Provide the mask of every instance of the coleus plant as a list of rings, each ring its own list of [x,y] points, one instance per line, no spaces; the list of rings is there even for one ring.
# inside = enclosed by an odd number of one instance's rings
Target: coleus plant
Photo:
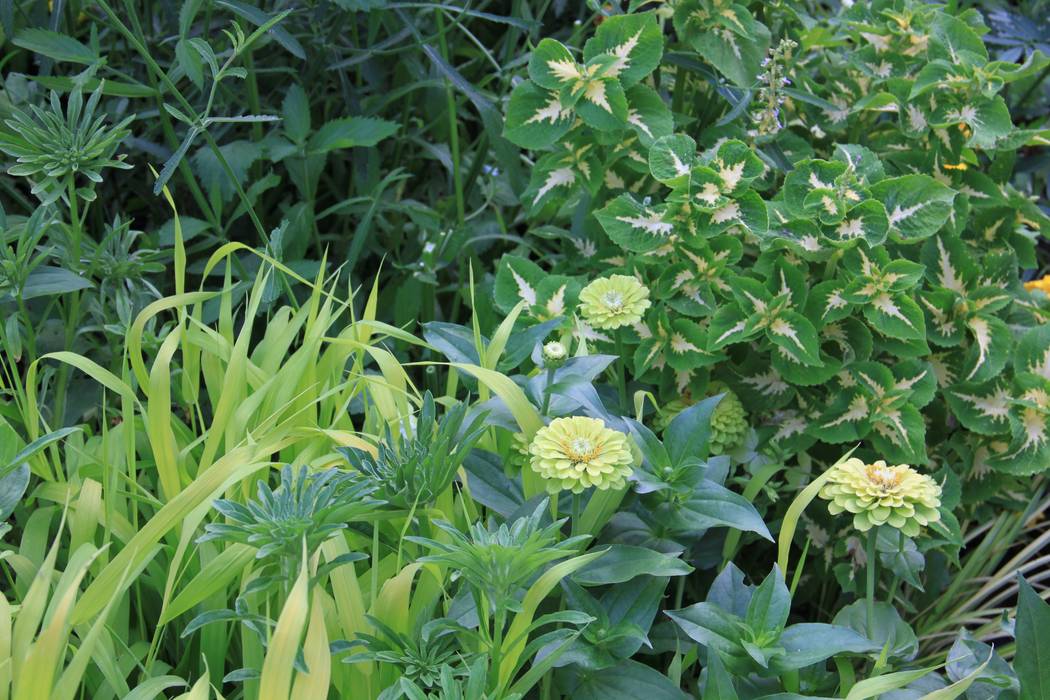
[[[970,9],[955,16],[935,6],[901,0],[854,5],[827,19],[792,17],[722,2],[675,2],[658,11],[605,17],[585,46],[582,64],[560,43],[544,39],[530,57],[529,76],[510,96],[506,136],[525,148],[541,150],[523,199],[532,220],[568,226],[536,228],[537,235],[568,242],[546,270],[522,256],[505,255],[495,278],[495,302],[506,310],[525,300],[533,323],[566,316],[579,339],[609,350],[610,337],[571,317],[580,288],[599,274],[634,274],[650,287],[653,304],[628,341],[636,381],[666,401],[708,394],[711,377],[731,386],[756,421],[767,448],[784,456],[830,443],[865,441],[889,461],[945,464],[976,477],[990,470],[1026,475],[1050,466],[1050,378],[1045,357],[1050,309],[1046,295],[1022,288],[1018,269],[1035,267],[1035,241],[1050,232],[1050,221],[1030,197],[1009,185],[1015,149],[1047,144],[1047,132],[1014,128],[1000,92],[1008,84],[1044,66],[1034,57],[1023,65],[988,60],[980,14]],[[718,122],[691,105],[722,96],[728,101]],[[752,91],[731,89],[718,75],[745,89],[762,84],[758,114],[748,111]],[[762,60],[771,36],[761,19],[787,37]],[[664,42],[672,48],[660,63]],[[675,133],[675,121],[690,133]]]

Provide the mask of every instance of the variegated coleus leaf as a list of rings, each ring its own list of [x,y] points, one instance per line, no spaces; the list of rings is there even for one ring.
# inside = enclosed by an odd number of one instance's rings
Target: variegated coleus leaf
[[[774,296],[784,296],[795,311],[805,308],[808,291],[808,268],[805,262],[794,259],[788,255],[770,252],[761,254],[752,266],[752,270],[762,276],[765,281],[766,289]]]
[[[851,316],[855,305],[846,299],[846,289],[848,282],[836,279],[819,283],[811,289],[807,299],[806,315],[822,325],[836,322]]]
[[[920,258],[926,269],[926,278],[931,284],[953,292],[964,298],[974,287],[978,277],[978,270],[973,253],[958,236],[941,234],[930,238],[924,243]]]
[[[570,94],[575,95],[575,107],[577,115],[589,126],[600,131],[614,131],[627,127],[629,111],[625,90],[616,78],[592,78],[574,88]],[[606,60],[607,56],[599,56],[594,61],[599,62]],[[593,67],[588,63],[588,68]]]
[[[584,59],[589,62],[598,55],[611,55],[616,60],[606,74],[619,80],[625,88],[636,84],[657,68],[663,55],[663,36],[655,14],[651,12],[606,17],[599,26],[593,37],[587,41],[584,47]]]
[[[925,175],[912,174],[883,180],[871,186],[870,191],[872,196],[882,202],[887,212],[891,235],[895,240],[906,243],[923,239],[936,233],[945,223],[951,213],[955,192],[950,188]]]
[[[679,262],[674,263],[660,274],[656,286],[661,297],[666,299],[669,306],[680,313],[690,316],[707,316],[715,313],[718,298],[728,298],[732,292],[728,281],[730,266],[742,259],[743,245],[737,238],[721,237],[709,241],[699,240],[682,247],[678,251]]]
[[[728,139],[720,144],[713,155],[708,155],[705,159],[705,164],[717,173],[721,181],[721,192],[728,196],[735,195],[741,192],[765,171],[765,167],[761,160],[745,142],[735,139]]]
[[[676,4],[673,17],[674,28],[680,37],[731,81],[740,87],[752,87],[770,42],[770,32],[763,24],[755,20],[745,7],[725,0],[684,0]]]
[[[673,118],[669,109],[660,96],[651,88],[643,84],[638,84],[626,89],[626,95],[628,106],[627,123],[637,134],[642,146],[649,147],[657,140],[673,133]]]
[[[884,166],[875,153],[867,147],[855,144],[835,144],[833,160],[847,164],[857,179],[857,183],[863,188],[884,178],[885,174]]]
[[[653,144],[649,151],[649,169],[653,177],[660,182],[671,187],[679,187],[689,183],[691,170],[697,159],[696,142],[690,137],[684,134],[675,134],[660,139]]]
[[[968,347],[959,351],[964,353],[959,365],[959,376],[964,382],[981,382],[996,376],[1005,366],[1009,358],[1010,350],[1013,344],[1013,338],[1008,326],[1003,320],[991,315],[975,314],[966,318],[965,324],[969,340]]]
[[[851,206],[839,222],[822,227],[823,236],[837,247],[850,247],[863,240],[870,248],[880,245],[885,241],[889,228],[888,216],[881,202],[874,200],[867,200]]]
[[[523,196],[524,200],[530,202],[530,214],[534,215],[549,205],[560,206],[584,190],[594,193],[601,185],[602,164],[598,157],[592,144],[565,142],[558,151],[546,154],[537,160],[530,175],[530,183]]]
[[[961,18],[944,12],[937,12],[932,19],[927,57],[932,60],[945,60],[954,65],[983,66],[989,59],[988,51],[982,39],[974,29]]]
[[[496,276],[494,288],[494,300],[498,308],[507,312],[522,301],[526,302],[527,313],[541,320],[546,320],[566,315],[573,310],[576,304],[581,285],[577,279],[561,275],[548,275],[536,264],[522,257],[506,254],[500,261]]]
[[[966,429],[982,435],[1003,435],[1009,433],[1012,392],[1009,382],[1001,377],[986,382],[978,383],[961,383],[952,385],[944,391],[944,395],[954,415]]]
[[[1050,468],[1050,381],[1037,374],[1020,374],[1015,379],[1015,389],[1011,409],[1011,439],[1007,450],[988,461],[995,469],[1013,474],[1028,475],[1042,472]]]
[[[738,227],[757,236],[761,235],[768,229],[769,219],[766,203],[755,191],[749,190],[731,199],[712,211],[698,211],[694,220],[696,233],[703,237],[711,237]]]
[[[549,91],[557,91],[560,106],[575,109],[576,113],[587,125],[599,130],[611,130],[623,128],[627,122],[628,109],[624,87],[615,75],[619,69],[619,60],[616,56],[605,54],[595,56],[582,65],[577,63],[566,47],[556,40],[545,38],[535,48],[529,61],[529,76],[537,85]]]
[[[729,382],[733,389],[749,409],[760,412],[782,408],[793,403],[796,393],[792,385],[778,373],[776,369],[771,367],[765,355],[756,352],[746,354],[743,364],[734,368],[735,378]]]
[[[1013,366],[1015,373],[1025,373],[1035,375],[1050,382],[1050,324],[1031,329],[1019,340],[1014,352]]]
[[[540,298],[538,287],[548,276],[538,265],[524,258],[506,253],[501,259],[497,271],[494,287],[494,300],[497,306],[506,314],[523,300],[530,307],[536,305]]]
[[[849,169],[845,162],[812,159],[802,161],[786,175],[783,190],[784,201],[790,214],[797,217],[808,217],[813,211],[806,204],[806,200],[813,191],[832,191],[836,189],[836,181]]]
[[[762,251],[787,251],[801,259],[811,261],[824,261],[834,252],[821,235],[820,229],[816,223],[805,219],[796,219],[788,220],[783,217],[779,207],[782,203],[773,201],[766,204],[771,219],[767,231],[757,233]]]
[[[668,365],[675,371],[688,371],[716,364],[726,358],[725,354],[708,350],[708,334],[707,330],[692,320],[681,318],[671,321],[670,335],[665,339],[664,355],[667,359]]]
[[[537,85],[550,91],[560,92],[585,79],[585,69],[579,65],[567,47],[556,40],[549,38],[543,38],[532,52],[528,67],[529,76]]]
[[[792,308],[790,287],[779,291],[775,294],[770,293],[762,283],[750,278],[738,276],[729,282],[737,303],[724,306],[716,313],[711,322],[709,336],[710,348],[714,350],[755,337],[757,332],[761,332],[794,362],[817,366],[822,364],[819,353],[819,344],[816,330],[810,321]]]
[[[668,244],[676,234],[676,223],[664,204],[651,204],[640,202],[629,194],[623,194],[614,199],[602,209],[595,212],[595,216],[611,240],[626,250],[641,253],[648,253]]]
[[[910,291],[921,278],[924,267],[903,259],[887,261],[888,255],[882,247],[868,251],[859,248],[848,250],[843,259],[844,266],[853,277],[841,294],[845,301],[859,306],[868,322],[873,328],[883,335],[904,340],[920,340],[925,338],[925,322],[922,310],[910,295]]]
[[[910,377],[899,377],[884,365],[872,362],[858,362],[844,369],[839,375],[839,390],[833,393],[834,398],[812,429],[812,433],[821,440],[838,443],[868,438],[887,460],[902,461],[925,461],[925,428],[919,409],[910,401],[914,393],[929,391],[926,387],[917,390],[916,385],[922,382],[932,382],[932,368],[911,367]]]
[[[531,81],[524,81],[513,89],[508,103],[504,134],[512,142],[526,149],[543,149],[551,146],[564,136],[572,126],[574,119],[572,109],[562,104],[557,91],[546,90]]]
[[[1014,129],[1008,108],[1002,97],[996,96],[991,98],[957,98],[953,100],[942,100],[930,118],[931,124],[935,128],[958,128],[966,137],[966,147],[982,150],[994,149],[1002,140],[1011,135]]]
[[[794,385],[803,386],[817,386],[830,380],[844,367],[854,362],[864,361],[870,358],[873,346],[872,332],[861,322],[853,318],[847,318],[837,322],[829,323],[818,329],[822,366],[808,366],[797,362],[785,352],[775,351],[772,355],[772,364],[779,374]]]

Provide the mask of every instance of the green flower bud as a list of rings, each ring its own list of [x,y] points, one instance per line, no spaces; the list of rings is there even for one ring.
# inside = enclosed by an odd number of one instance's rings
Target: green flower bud
[[[564,365],[568,357],[568,352],[565,346],[561,342],[555,341],[551,341],[544,345],[542,351],[544,366],[549,369],[557,369]]]

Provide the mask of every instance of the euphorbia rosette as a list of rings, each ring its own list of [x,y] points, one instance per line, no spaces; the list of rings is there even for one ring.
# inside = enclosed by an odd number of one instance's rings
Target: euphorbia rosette
[[[651,304],[649,297],[649,289],[633,277],[624,275],[613,275],[606,278],[600,278],[593,281],[581,290],[579,297],[580,303],[580,311],[589,324],[597,329],[610,330],[637,323]]]
[[[823,498],[829,500],[829,511],[833,516],[843,512],[853,513],[853,524],[859,531],[866,532],[874,526],[889,525],[912,537],[918,535],[921,527],[940,519],[939,511],[941,488],[930,476],[921,474],[907,465],[888,466],[882,459],[869,465],[856,458],[851,458],[832,468],[819,494]]]
[[[608,428],[602,420],[580,416],[556,418],[536,433],[529,448],[532,469],[543,478],[550,494],[566,489],[578,494],[592,486],[601,490],[625,488],[634,460],[625,434]]]

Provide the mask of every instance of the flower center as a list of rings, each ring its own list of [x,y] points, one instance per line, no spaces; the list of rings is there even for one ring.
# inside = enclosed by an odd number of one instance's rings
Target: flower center
[[[602,298],[603,303],[612,311],[617,312],[622,309],[624,302],[622,293],[615,291],[611,291],[604,294]]]
[[[901,475],[897,471],[885,466],[873,465],[868,465],[866,471],[868,479],[875,484],[884,488],[891,488],[897,486],[901,480]]]
[[[588,461],[593,458],[594,445],[589,439],[583,438],[575,438],[569,444],[567,452],[571,460],[578,463]]]

